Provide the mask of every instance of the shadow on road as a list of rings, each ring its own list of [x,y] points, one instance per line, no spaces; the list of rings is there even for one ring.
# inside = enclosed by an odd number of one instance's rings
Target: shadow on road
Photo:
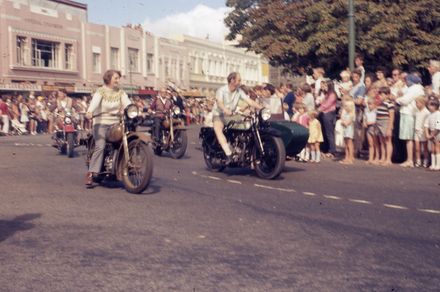
[[[0,220],[0,242],[1,242],[7,239],[12,236],[17,232],[29,230],[35,227],[35,226],[31,221],[33,220],[41,217],[41,214],[23,214],[25,215],[18,216],[11,220]]]

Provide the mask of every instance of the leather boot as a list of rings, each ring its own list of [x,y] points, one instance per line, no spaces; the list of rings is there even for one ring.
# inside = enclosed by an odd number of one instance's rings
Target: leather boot
[[[93,173],[91,172],[87,172],[85,180],[85,182],[86,188],[87,186],[89,188],[93,186]]]

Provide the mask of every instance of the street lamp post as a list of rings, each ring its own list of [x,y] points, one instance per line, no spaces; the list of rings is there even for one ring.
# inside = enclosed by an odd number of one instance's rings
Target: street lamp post
[[[354,69],[354,65],[355,45],[355,32],[354,11],[354,0],[348,0],[349,9],[348,13],[349,23],[349,67],[351,71]]]

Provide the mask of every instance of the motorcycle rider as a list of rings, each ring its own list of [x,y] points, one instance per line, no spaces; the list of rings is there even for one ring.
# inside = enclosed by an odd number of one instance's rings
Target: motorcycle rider
[[[93,176],[100,172],[102,164],[104,152],[106,132],[112,125],[119,122],[119,118],[117,115],[121,113],[131,102],[127,95],[123,90],[119,88],[119,82],[122,75],[120,71],[114,70],[107,70],[103,76],[104,85],[96,91],[87,110],[86,117],[89,119],[93,119],[93,136],[95,140],[95,147],[90,162],[88,171],[86,177],[85,183],[87,187],[91,187],[93,183]]]
[[[219,88],[216,93],[216,102],[213,109],[213,126],[217,139],[223,150],[227,158],[225,163],[228,164],[232,161],[232,151],[223,132],[224,126],[230,119],[230,118],[236,110],[238,104],[241,100],[253,107],[260,110],[263,107],[253,100],[240,88],[241,82],[241,75],[237,72],[233,72],[228,75],[227,80],[228,84]]]
[[[154,123],[153,128],[153,132],[154,138],[156,142],[160,142],[160,130],[161,124],[165,117],[165,116],[164,112],[170,110],[172,107],[172,103],[170,98],[170,94],[168,93],[166,88],[161,88],[158,95],[157,95],[150,106],[150,112],[155,112],[153,119]]]
[[[73,101],[72,98],[68,97],[65,91],[63,90],[57,90],[56,95],[56,114],[57,112],[58,116],[56,119],[55,128],[57,129],[61,129],[62,127],[63,121],[63,117],[65,116],[67,112],[72,112],[72,105]]]

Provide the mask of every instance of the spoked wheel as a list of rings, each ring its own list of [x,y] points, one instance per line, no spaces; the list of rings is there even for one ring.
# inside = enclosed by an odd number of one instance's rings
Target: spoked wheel
[[[174,143],[171,145],[170,150],[170,156],[175,159],[179,159],[183,157],[185,154],[187,147],[188,140],[186,131],[180,131],[182,130],[178,131],[175,131],[174,138]]]
[[[124,169],[122,178],[125,188],[128,192],[137,194],[143,192],[148,186],[150,182],[152,176],[153,168],[153,156],[150,149],[148,145],[138,140],[135,140],[130,142],[128,146],[129,150],[129,155],[130,159],[126,169]],[[121,162],[123,168],[125,165],[125,157]]]
[[[255,170],[258,176],[264,179],[273,179],[277,177],[282,171],[284,167],[286,155],[285,151],[285,147],[283,142],[281,138],[266,135],[261,137],[263,145],[264,151],[264,157],[260,152],[256,145],[254,151],[254,162]]]
[[[221,163],[220,159],[215,158],[213,155],[211,155],[208,145],[207,146],[205,142],[203,142],[203,154],[205,163],[208,169],[209,170],[215,172],[220,172],[224,170],[225,166]]]

